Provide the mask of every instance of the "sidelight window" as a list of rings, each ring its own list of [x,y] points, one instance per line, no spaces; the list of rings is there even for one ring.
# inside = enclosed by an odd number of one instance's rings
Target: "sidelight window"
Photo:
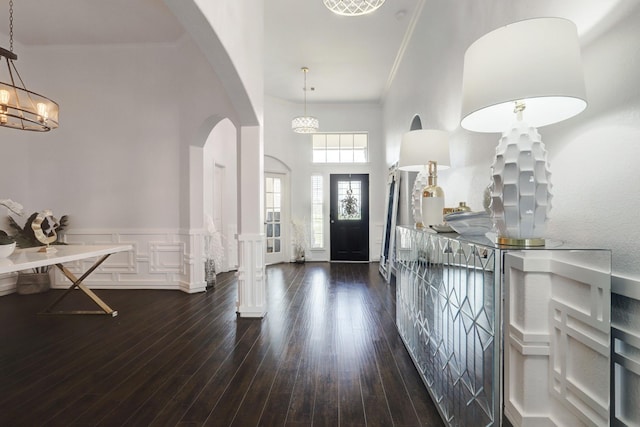
[[[323,198],[323,175],[312,175],[311,179],[312,213],[311,211],[312,225],[312,235],[311,244],[312,248],[322,248],[324,245],[324,233],[323,226],[324,218],[323,211],[324,207]]]

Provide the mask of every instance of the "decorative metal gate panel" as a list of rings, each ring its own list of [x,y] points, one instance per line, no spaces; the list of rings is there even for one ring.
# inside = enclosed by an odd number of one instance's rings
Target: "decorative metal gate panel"
[[[499,425],[501,399],[500,352],[500,281],[495,279],[496,260],[494,248],[446,238],[435,234],[399,227],[396,241],[398,274],[396,283],[397,301],[397,327],[408,350],[444,420],[451,426],[484,426]]]

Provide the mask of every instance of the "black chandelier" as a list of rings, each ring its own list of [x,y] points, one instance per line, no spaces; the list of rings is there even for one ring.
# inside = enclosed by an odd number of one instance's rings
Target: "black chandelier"
[[[0,126],[23,130],[44,132],[58,127],[59,107],[57,103],[46,97],[27,89],[14,63],[17,59],[17,55],[13,51],[13,0],[9,1],[9,14],[10,46],[9,50],[0,47],[0,59],[4,58],[6,62],[6,77],[3,72],[4,68],[0,66]]]

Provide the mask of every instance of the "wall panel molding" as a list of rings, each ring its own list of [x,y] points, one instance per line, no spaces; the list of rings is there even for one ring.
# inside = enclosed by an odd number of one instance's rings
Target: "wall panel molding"
[[[505,327],[505,412],[514,425],[541,426],[606,426],[610,416],[610,359],[611,323],[610,274],[595,262],[590,266],[590,252],[570,251],[530,251],[525,254],[512,251],[505,256],[505,312],[508,317]]]
[[[75,229],[62,235],[62,241],[69,244],[129,244],[133,246],[133,251],[114,254],[85,280],[85,284],[94,289],[153,289],[180,290],[187,293],[205,292],[206,283],[204,277],[203,242],[203,230],[167,229]],[[0,276],[0,296],[15,292],[17,274]],[[93,264],[93,258],[65,264],[69,270],[79,276]],[[59,271],[55,271],[52,281],[52,289],[67,289],[70,283]]]
[[[238,239],[240,251],[240,266],[238,270],[238,295],[237,312],[242,317],[257,318],[261,318],[265,316],[267,311],[265,289],[265,238],[263,234],[251,234],[247,233],[238,235]]]

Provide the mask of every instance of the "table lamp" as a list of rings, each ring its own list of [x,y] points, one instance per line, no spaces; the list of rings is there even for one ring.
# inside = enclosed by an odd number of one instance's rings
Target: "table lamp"
[[[576,26],[571,21],[560,18],[535,18],[508,25],[491,32],[480,38],[467,49],[464,60],[462,110],[461,126],[468,130],[480,132],[501,132],[502,136],[496,149],[496,157],[492,166],[491,199],[492,218],[498,232],[498,243],[517,246],[543,246],[545,228],[551,206],[551,191],[550,174],[545,147],[536,128],[566,120],[582,112],[586,107],[586,93],[581,63],[580,49]]]
[[[408,132],[402,136],[398,169],[408,171],[415,171],[419,172],[414,182],[412,194],[412,210],[415,224],[419,229],[425,226],[443,224],[444,193],[437,183],[437,170],[447,169],[450,165],[449,144],[449,136],[447,132],[440,130],[433,130],[421,129]]]

